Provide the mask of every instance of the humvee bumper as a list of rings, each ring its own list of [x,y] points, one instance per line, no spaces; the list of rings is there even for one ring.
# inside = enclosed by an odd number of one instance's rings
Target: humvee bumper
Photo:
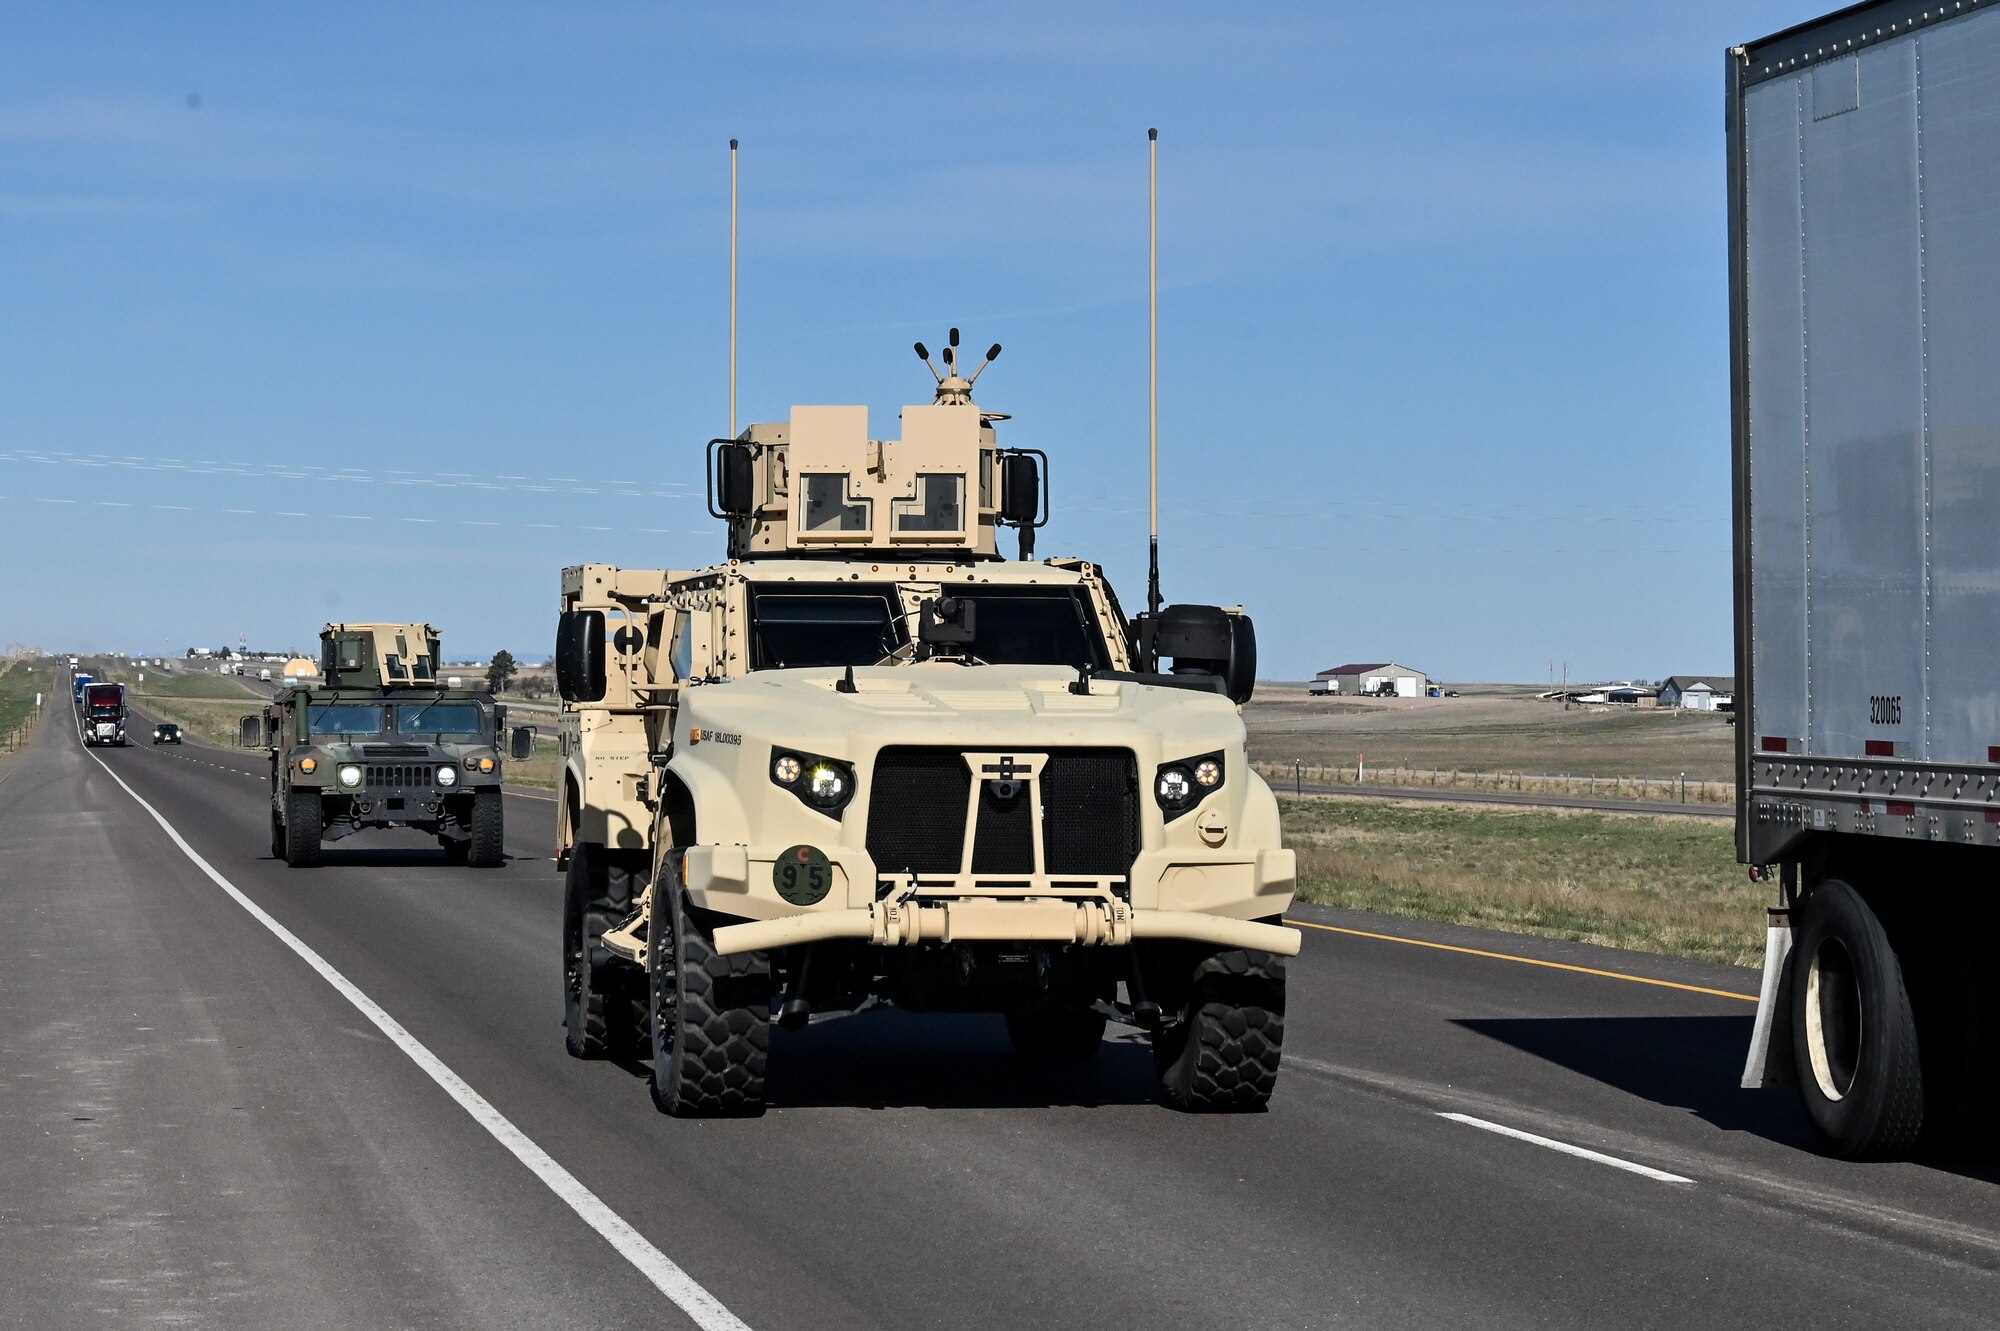
[[[1289,927],[1187,912],[1130,910],[1121,903],[976,899],[901,903],[883,902],[864,908],[816,912],[722,927],[714,932],[716,951],[728,955],[840,938],[889,946],[983,941],[1036,942],[1090,945],[1121,945],[1143,939],[1180,939],[1267,952],[1288,957],[1299,954],[1301,933]]]

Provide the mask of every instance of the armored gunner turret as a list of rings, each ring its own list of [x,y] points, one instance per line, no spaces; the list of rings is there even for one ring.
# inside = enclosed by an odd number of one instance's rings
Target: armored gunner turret
[[[1008,525],[1020,531],[1022,558],[1033,557],[1033,532],[1046,522],[1044,452],[1001,447],[993,425],[1008,416],[983,410],[972,400],[973,385],[1002,349],[996,342],[969,377],[959,375],[956,327],[944,351],[945,371],[939,371],[922,342],[915,348],[937,380],[933,402],[903,408],[901,439],[873,439],[866,406],[795,406],[786,422],[750,425],[738,438],[710,441],[710,514],[729,523],[729,557],[890,558],[963,562],[1001,558],[997,529]]]

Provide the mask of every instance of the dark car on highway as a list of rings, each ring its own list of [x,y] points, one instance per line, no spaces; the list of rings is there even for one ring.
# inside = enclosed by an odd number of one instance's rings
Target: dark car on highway
[[[182,736],[180,727],[176,724],[170,723],[163,723],[155,726],[153,734],[153,744],[165,743],[178,744],[182,743]]]

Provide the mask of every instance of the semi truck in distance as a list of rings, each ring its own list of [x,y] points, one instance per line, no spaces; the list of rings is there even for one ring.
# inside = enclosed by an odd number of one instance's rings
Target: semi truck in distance
[[[110,745],[123,746],[127,743],[125,731],[127,716],[126,693],[124,684],[91,682],[86,678],[81,690],[82,728],[86,746]]]
[[[72,676],[73,696],[73,701],[78,707],[82,705],[85,688],[91,683],[94,677],[86,673],[79,673]]]
[[[1993,368],[2000,318],[2000,3],[1864,3],[1726,53],[1726,94],[1738,712],[1737,850],[1755,878],[1775,884],[1761,996],[1743,1080],[1747,1087],[1793,1085],[1830,1149],[1845,1156],[1890,1156],[1989,1145],[2000,1078],[2000,979],[1984,953],[2000,922],[2000,380]]]
[[[580,565],[563,570],[556,661],[565,763],[557,812],[558,865],[566,871],[563,959],[568,1051],[579,1058],[650,1057],[654,1103],[676,1117],[761,1112],[772,1027],[876,1005],[1001,1015],[1019,1058],[1081,1062],[1095,1056],[1113,1016],[1149,1033],[1162,1099],[1181,1110],[1254,1110],[1269,1101],[1278,1075],[1285,1009],[1285,964],[1301,935],[1282,923],[1296,879],[1271,790],[1248,765],[1240,707],[1256,678],[1252,624],[1237,608],[1157,604],[1129,620],[1097,563],[1031,555],[1048,509],[1043,455],[997,442],[999,414],[982,411],[949,351],[931,403],[903,408],[901,438],[871,438],[865,406],[808,406],[710,445],[709,505],[727,535],[726,559],[693,571]],[[1020,539],[1019,560],[999,549],[1006,527]]]

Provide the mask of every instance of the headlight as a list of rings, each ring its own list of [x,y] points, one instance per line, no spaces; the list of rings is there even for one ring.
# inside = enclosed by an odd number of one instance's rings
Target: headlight
[[[769,771],[773,783],[792,792],[806,805],[834,817],[852,800],[857,784],[852,766],[842,761],[795,750],[773,749]]]
[[[814,803],[822,805],[836,805],[844,802],[849,793],[850,781],[846,772],[838,766],[829,762],[821,762],[813,766],[807,777],[807,793]]]
[[[491,757],[469,757],[464,760],[466,770],[482,773],[491,773],[495,767],[495,760]]]
[[[350,764],[339,767],[338,778],[341,785],[347,788],[355,788],[360,786],[362,779],[362,767]]]
[[[1193,808],[1224,783],[1226,772],[1223,753],[1217,752],[1160,765],[1155,776],[1155,795],[1167,821],[1171,821]]]
[[[310,774],[316,771],[318,765],[316,759],[309,757],[299,760],[299,767],[302,772]]]
[[[437,784],[443,787],[450,787],[456,784],[457,776],[455,768],[449,765],[442,765],[437,770],[436,779]]]

